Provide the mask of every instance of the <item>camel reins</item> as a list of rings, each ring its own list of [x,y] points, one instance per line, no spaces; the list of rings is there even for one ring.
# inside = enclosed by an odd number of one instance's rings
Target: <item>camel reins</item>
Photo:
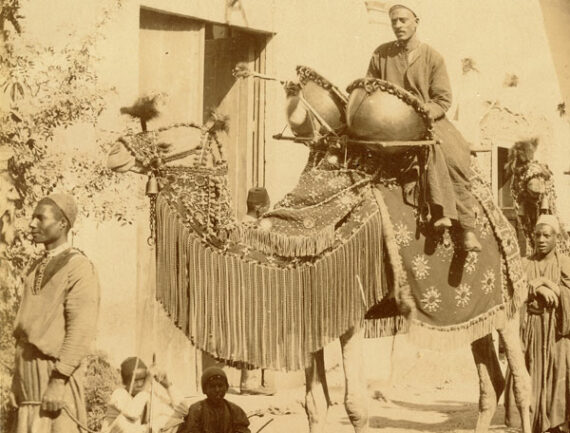
[[[96,431],[89,428],[78,420],[75,415],[74,416],[70,409],[67,405],[63,405],[62,409],[67,415],[79,428],[88,432],[89,433],[100,433]],[[27,406],[25,405],[34,406],[41,406],[42,402],[38,401],[24,401],[18,404],[21,405]]]

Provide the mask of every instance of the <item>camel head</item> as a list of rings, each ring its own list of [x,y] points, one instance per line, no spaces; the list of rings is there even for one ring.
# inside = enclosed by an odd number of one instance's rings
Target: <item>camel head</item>
[[[516,142],[510,150],[507,163],[505,167],[507,176],[512,178],[511,189],[518,220],[531,252],[535,249],[532,234],[538,217],[542,214],[548,214],[557,215],[555,186],[553,174],[547,165],[535,160],[535,153],[538,146],[538,140],[535,138],[528,140]],[[570,244],[565,233],[559,242],[561,251],[567,252]]]
[[[507,177],[511,177],[518,169],[519,171],[525,167],[531,162],[535,160],[535,154],[538,147],[538,138],[532,138],[528,140],[518,141],[509,149],[508,156],[508,160],[505,166]]]
[[[546,200],[548,191],[552,186],[552,173],[546,164],[540,163],[535,159],[535,155],[538,145],[538,139],[532,137],[532,139],[516,142],[509,151],[508,160],[505,166],[506,174],[507,178],[512,178],[511,188],[516,204],[519,208],[530,205],[534,208],[547,210],[549,205]]]

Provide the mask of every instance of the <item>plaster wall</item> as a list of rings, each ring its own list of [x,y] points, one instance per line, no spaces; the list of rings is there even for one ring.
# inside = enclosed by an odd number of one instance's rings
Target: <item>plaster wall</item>
[[[556,107],[561,101],[560,83],[549,47],[539,0],[478,0],[430,0],[428,9],[424,0],[421,11],[420,38],[437,49],[445,57],[457,103],[449,112],[475,145],[479,139],[477,123],[485,109],[485,101],[499,99],[514,110],[544,117],[550,126],[547,131],[521,131],[522,136],[536,133],[543,136],[539,157],[550,164],[556,175],[561,215],[570,224],[570,201],[566,200],[570,177],[561,175],[568,167],[569,122],[559,117]],[[136,351],[150,361],[153,351],[149,342],[156,343],[157,359],[178,375],[175,379],[189,390],[196,378],[196,355],[189,341],[172,325],[152,299],[154,286],[151,250],[146,246],[148,209],[143,207],[135,225],[126,228],[113,223],[96,224],[85,219],[78,228],[76,245],[83,249],[99,269],[103,291],[98,347],[111,354],[115,364]],[[391,29],[387,24],[371,23],[364,2],[359,0],[242,0],[246,20],[238,9],[229,14],[230,23],[270,34],[267,46],[267,74],[284,79],[295,79],[295,65],[309,65],[342,89],[365,74],[371,52],[379,44],[392,39]],[[96,64],[101,86],[115,89],[107,96],[108,107],[101,117],[100,128],[109,131],[123,131],[129,123],[126,117],[118,115],[119,107],[131,104],[139,94],[139,15],[141,6],[192,18],[222,23],[228,18],[223,0],[125,0],[117,15],[104,29],[105,38],[97,48],[99,59]],[[308,154],[303,145],[273,140],[270,136],[282,131],[285,125],[284,110],[284,92],[277,84],[267,83],[265,163],[267,188],[273,203],[294,187]],[[26,27],[32,30],[37,40],[49,44],[62,45],[73,35],[86,35],[94,29],[94,18],[101,9],[101,3],[94,0],[53,0],[45,2],[28,2],[26,12]],[[80,143],[84,148],[95,149],[95,135],[87,127],[68,131],[58,136],[60,143]],[[479,72],[469,77],[462,75],[460,60],[466,56],[475,60]],[[519,76],[519,85],[514,92],[505,92],[503,85],[506,73]],[[496,169],[489,157],[485,156],[488,169]],[[158,323],[156,329],[150,331],[148,323]],[[553,48],[559,50],[566,46],[559,43]],[[144,181],[140,180],[139,190],[144,191]]]

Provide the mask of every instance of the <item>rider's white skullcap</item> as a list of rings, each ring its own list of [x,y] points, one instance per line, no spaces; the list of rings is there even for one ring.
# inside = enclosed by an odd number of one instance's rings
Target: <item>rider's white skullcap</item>
[[[395,8],[398,7],[403,7],[409,10],[417,17],[419,17],[419,4],[417,1],[411,0],[403,0],[399,1],[389,1],[387,4],[387,9],[389,13]]]

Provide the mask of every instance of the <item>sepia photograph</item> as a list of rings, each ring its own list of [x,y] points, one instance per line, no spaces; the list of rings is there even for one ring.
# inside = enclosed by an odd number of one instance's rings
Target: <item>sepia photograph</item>
[[[0,433],[570,433],[570,112],[570,0],[0,0]]]

